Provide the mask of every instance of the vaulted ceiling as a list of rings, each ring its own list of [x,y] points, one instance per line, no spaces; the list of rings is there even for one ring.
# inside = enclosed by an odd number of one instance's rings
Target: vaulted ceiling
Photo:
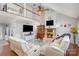
[[[48,3],[50,4],[46,3],[48,4],[42,4],[45,6],[53,9],[57,11],[66,15],[71,16],[69,17],[79,18],[79,3]]]
[[[32,4],[33,3],[28,4],[33,7],[35,7],[39,5],[41,5],[45,7],[54,9],[56,11],[64,14],[71,17],[75,18],[79,18],[79,3],[43,3],[41,4],[39,3],[35,5],[34,3]]]

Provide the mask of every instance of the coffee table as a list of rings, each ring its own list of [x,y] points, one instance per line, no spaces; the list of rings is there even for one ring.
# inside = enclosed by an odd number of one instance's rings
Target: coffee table
[[[36,39],[35,40],[33,39],[34,40],[30,40],[26,41],[29,43],[33,43],[31,44],[42,46],[46,44],[47,43],[42,40]]]

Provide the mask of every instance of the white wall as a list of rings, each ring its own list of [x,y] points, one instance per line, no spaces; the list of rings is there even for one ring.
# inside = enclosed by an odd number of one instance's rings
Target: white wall
[[[70,28],[70,27],[74,25],[77,26],[77,22],[76,24],[77,20],[73,18],[60,13],[53,10],[48,10],[50,11],[46,12],[45,16],[45,20],[50,20],[50,16],[52,21],[53,19],[54,21],[54,26],[50,26],[53,28],[53,27],[56,28],[56,35],[62,35],[64,33],[70,33],[72,36],[72,32],[71,34],[69,30]],[[71,41],[73,44],[73,37],[71,37]],[[67,27],[64,27],[64,26],[66,23]],[[48,27],[46,26],[46,22],[45,25],[47,29]],[[69,26],[70,23],[71,26]]]
[[[71,34],[71,41],[73,44],[73,37],[72,33],[69,32],[71,31],[69,31],[71,26],[72,26],[74,25],[77,26],[77,20],[68,16],[58,13],[57,14],[56,24],[60,26],[57,28],[57,34],[60,35],[64,33],[69,33]],[[64,25],[65,24],[68,26],[66,27],[60,25]],[[70,26],[68,24],[72,25]]]
[[[12,32],[14,37],[20,38],[26,40],[27,40],[31,39],[36,38],[36,25],[38,25],[34,22],[29,21],[25,20],[18,20],[17,22],[17,20],[13,22],[10,24],[10,31]],[[23,32],[23,24],[26,25],[33,25],[33,30],[32,35],[26,36],[25,38],[25,34],[28,34],[28,32]]]

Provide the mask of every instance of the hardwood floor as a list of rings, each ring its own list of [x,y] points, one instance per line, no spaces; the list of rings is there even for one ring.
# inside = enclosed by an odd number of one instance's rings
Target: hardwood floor
[[[70,45],[66,53],[66,56],[79,56],[79,47],[75,44],[70,44]]]
[[[10,50],[10,46],[9,45],[5,45],[7,46],[0,47],[0,50],[3,50],[0,52],[0,56],[17,56],[17,54]]]
[[[17,56],[17,54],[10,50],[10,46],[9,45],[5,45],[7,46],[0,47],[0,56]],[[79,54],[79,47],[77,45],[71,44],[70,45],[66,53],[66,56],[78,56]]]

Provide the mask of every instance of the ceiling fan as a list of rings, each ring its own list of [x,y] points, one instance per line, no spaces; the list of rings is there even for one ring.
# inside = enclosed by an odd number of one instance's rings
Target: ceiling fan
[[[36,10],[39,15],[43,14],[45,11],[48,11],[48,9],[46,9],[40,5],[38,6],[37,6]]]

